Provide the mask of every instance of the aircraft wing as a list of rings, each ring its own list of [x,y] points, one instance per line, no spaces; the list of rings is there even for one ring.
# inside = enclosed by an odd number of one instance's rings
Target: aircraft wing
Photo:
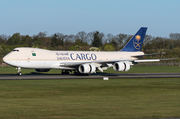
[[[156,62],[164,60],[174,60],[178,58],[168,58],[166,59],[141,59],[133,60],[129,59],[117,60],[109,60],[107,61],[103,60],[105,61],[101,60],[94,61],[84,62],[64,62],[63,64],[63,62],[59,65],[62,67],[67,67],[71,68],[69,67],[76,69],[78,67],[80,66],[78,65],[87,64],[92,64],[96,66],[97,67],[101,67],[99,66],[103,67],[101,66],[107,67],[111,67],[114,63],[119,62],[127,62],[131,63],[132,66],[134,63],[147,62]],[[108,64],[113,64],[110,66],[108,66]]]
[[[92,61],[86,62],[66,62],[59,64],[62,66],[78,66],[82,64],[89,64],[94,63],[92,64],[96,63],[98,64],[111,63],[119,62],[123,61],[121,62],[126,61],[132,61],[134,60],[126,59],[128,60],[124,59],[122,60],[107,60],[109,61],[103,60]]]
[[[78,69],[79,66],[85,64],[90,64],[94,66],[100,71],[103,72],[103,70],[106,70],[108,68],[113,67],[114,64],[118,62],[125,62],[126,64],[130,64],[127,66],[130,66],[137,63],[144,62],[157,62],[163,60],[173,60],[178,58],[169,58],[167,59],[143,59],[137,60],[139,59],[135,60],[128,59],[118,60],[114,60],[104,61],[100,60],[96,61],[82,62],[65,62],[60,64],[61,67],[65,69]]]

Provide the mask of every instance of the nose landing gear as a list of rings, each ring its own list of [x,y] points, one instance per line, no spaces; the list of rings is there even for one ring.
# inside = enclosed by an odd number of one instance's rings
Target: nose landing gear
[[[17,70],[17,75],[20,76],[22,75],[21,71],[21,67],[18,67]]]

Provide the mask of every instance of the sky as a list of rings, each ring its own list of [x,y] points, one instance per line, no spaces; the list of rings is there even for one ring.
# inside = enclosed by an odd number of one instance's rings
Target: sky
[[[106,34],[110,34],[117,35],[121,33],[132,35],[138,31],[140,27],[148,27],[147,34],[156,37],[167,37],[168,39],[170,33],[180,33],[180,14],[179,16],[180,8],[180,0],[0,0],[0,35],[4,34],[12,36],[13,34],[18,32],[22,35],[29,35],[31,36],[36,35],[40,32],[46,32],[49,37],[55,33],[62,33],[68,35],[72,34],[76,35],[79,31],[84,31],[87,33],[94,31],[98,31]]]

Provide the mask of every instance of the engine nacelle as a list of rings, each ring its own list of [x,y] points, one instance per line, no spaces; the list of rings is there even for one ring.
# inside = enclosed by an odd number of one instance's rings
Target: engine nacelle
[[[116,62],[115,64],[114,62],[113,69],[116,71],[128,71],[130,68],[130,64],[126,62]]]
[[[79,66],[78,69],[80,73],[88,74],[91,73],[96,73],[96,67],[94,65],[90,64],[83,64]]]
[[[49,69],[35,69],[35,71],[40,72],[47,72],[51,70]]]

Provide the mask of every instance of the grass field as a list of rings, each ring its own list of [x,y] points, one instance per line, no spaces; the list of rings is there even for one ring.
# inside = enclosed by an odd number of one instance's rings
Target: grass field
[[[132,67],[129,71],[125,72],[118,72],[113,70],[113,68],[109,68],[108,70],[104,70],[104,73],[180,73],[180,67],[178,66],[136,66],[136,65]],[[0,74],[16,74],[17,72],[16,68],[14,67],[0,67]],[[37,72],[33,69],[22,69],[22,74],[29,74],[33,72],[33,73]],[[59,70],[51,69],[49,72],[45,72],[45,74],[60,74],[61,72],[61,70]]]
[[[89,119],[110,118],[108,119],[117,118],[127,119],[146,118],[180,117],[180,78],[160,78],[156,79],[156,78],[151,79],[145,78],[140,79],[111,79],[108,81],[104,81],[101,79],[79,79],[57,80],[0,80],[0,118],[13,119],[32,119],[36,118],[43,119],[75,118],[91,118]]]
[[[113,118],[130,119],[134,118],[135,119],[155,118],[180,117],[180,78],[137,78],[135,79],[111,79],[107,81],[103,81],[102,79],[77,79],[55,80],[0,80],[0,118],[13,119],[32,119],[36,118],[43,119],[76,118],[87,118],[91,119],[107,118],[111,119]],[[180,67],[176,66],[135,66],[126,73],[179,73]],[[16,69],[12,67],[5,67],[0,69],[0,74],[16,74]],[[22,74],[28,74],[36,71],[32,69],[22,69]],[[124,73],[126,72],[116,72],[112,69],[109,69],[104,72],[107,73]],[[52,70],[47,73],[55,74],[59,74],[61,70]]]

